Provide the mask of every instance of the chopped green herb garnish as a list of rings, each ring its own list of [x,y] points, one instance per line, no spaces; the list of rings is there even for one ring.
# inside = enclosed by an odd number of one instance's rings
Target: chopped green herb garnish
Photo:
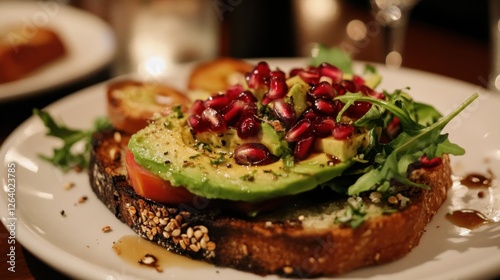
[[[60,138],[63,142],[62,147],[54,148],[52,156],[40,155],[40,158],[48,161],[65,172],[75,169],[80,170],[86,168],[88,165],[90,155],[91,141],[92,134],[97,131],[103,130],[111,127],[110,121],[106,118],[99,118],[94,121],[93,128],[88,130],[79,130],[66,127],[64,124],[56,122],[52,116],[48,112],[34,108],[33,114],[39,116],[40,118],[48,129],[46,135]],[[83,150],[77,152],[73,147],[78,143],[83,143]]]

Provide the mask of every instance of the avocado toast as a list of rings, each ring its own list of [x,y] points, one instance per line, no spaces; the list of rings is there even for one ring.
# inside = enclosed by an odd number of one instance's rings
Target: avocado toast
[[[359,267],[386,262],[402,257],[418,244],[425,227],[446,198],[446,191],[451,185],[451,172],[448,154],[462,155],[463,149],[449,142],[440,131],[470,100],[444,119],[430,106],[415,102],[401,90],[391,94],[373,90],[380,78],[373,72],[362,78],[325,63],[284,74],[282,70],[271,70],[264,61],[255,65],[244,81],[204,100],[194,101],[188,111],[174,110],[171,114],[153,119],[147,127],[132,135],[116,130],[98,132],[93,137],[89,173],[92,189],[112,212],[141,236],[177,253],[212,263],[264,275],[273,274],[302,277],[340,274]],[[170,196],[147,192],[151,185],[161,185]]]

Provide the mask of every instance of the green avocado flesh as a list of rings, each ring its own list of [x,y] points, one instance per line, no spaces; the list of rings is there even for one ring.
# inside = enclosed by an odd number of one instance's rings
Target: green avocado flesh
[[[234,147],[241,139],[230,136],[237,134],[229,131],[222,135],[213,134],[204,136],[200,135],[193,136],[185,118],[179,118],[173,114],[166,117],[158,119],[144,129],[133,135],[129,143],[129,148],[133,154],[137,163],[158,176],[169,181],[174,186],[182,186],[197,195],[210,199],[223,199],[240,201],[255,202],[266,200],[276,197],[296,194],[310,190],[338,176],[353,163],[352,159],[341,161],[324,153],[316,153],[290,167],[285,166],[284,160],[279,160],[271,164],[260,166],[245,166],[239,165],[233,160],[232,153]],[[277,136],[270,136],[266,135],[262,136],[261,140],[275,145],[274,151],[278,153],[280,145],[274,140]]]

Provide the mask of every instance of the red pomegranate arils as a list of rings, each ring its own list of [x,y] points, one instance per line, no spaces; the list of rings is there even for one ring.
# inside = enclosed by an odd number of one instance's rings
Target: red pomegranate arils
[[[312,108],[316,114],[323,116],[331,116],[337,113],[338,113],[336,109],[337,109],[334,102],[330,100],[320,98],[315,100]]]
[[[340,84],[334,84],[336,83],[332,84],[332,87],[336,96],[344,95],[347,91],[345,87]]]
[[[371,107],[371,103],[365,102],[354,102],[346,111],[346,115],[352,118],[358,119],[365,115]]]
[[[225,107],[229,104],[230,100],[225,94],[221,94],[219,95],[215,95],[211,96],[207,99],[204,102],[204,106],[207,107],[212,108],[218,111],[222,110]]]
[[[307,83],[312,84],[316,84],[318,83],[320,78],[320,74],[315,70],[305,70],[300,72],[299,71],[298,75],[301,79]]]
[[[299,71],[300,72],[305,70],[302,68],[294,68],[290,70],[289,75],[290,78],[298,75]]]
[[[200,115],[191,115],[190,117],[189,115],[188,122],[190,126],[191,126],[194,131],[194,132],[199,133],[204,132],[209,130],[209,125],[207,122],[203,121]]]
[[[303,160],[307,158],[309,156],[316,138],[312,136],[309,137],[301,140],[297,142],[295,147],[294,150],[294,158],[297,160]]]
[[[318,116],[311,107],[310,109],[308,109],[303,113],[302,117],[305,118],[313,120],[317,118]]]
[[[288,90],[288,85],[287,85],[285,80],[284,79],[276,78],[272,78],[269,82],[269,90],[267,94],[268,97],[273,100],[278,99],[283,97],[287,94]]]
[[[268,77],[270,73],[270,69],[268,64],[267,63],[262,61],[257,64],[251,72],[247,74],[246,78],[248,86],[253,89],[257,89],[258,88],[266,85],[266,80]]]
[[[287,103],[282,99],[278,99],[274,101],[274,106],[273,110],[277,118],[283,123],[286,128],[290,127],[295,123],[296,119],[296,115],[294,110],[291,105]]]
[[[221,113],[223,116],[224,120],[227,124],[229,126],[233,126],[238,120],[246,104],[244,101],[240,100],[233,100],[232,102],[221,111]]]
[[[226,125],[224,120],[223,118],[215,109],[211,108],[208,108],[203,111],[201,115],[201,119],[209,124],[212,131],[217,132],[223,131],[226,129]]]
[[[239,84],[238,84],[230,86],[226,91],[226,94],[229,99],[232,100],[236,99],[244,90],[243,86]]]
[[[348,92],[355,93],[359,91],[358,87],[357,86],[353,81],[349,80],[342,80],[340,83]]]
[[[334,90],[331,84],[325,81],[323,81],[313,86],[309,91],[310,94],[315,98],[320,98],[333,99],[335,96]]]
[[[343,74],[341,70],[337,67],[325,62],[319,65],[318,70],[321,76],[325,76],[331,78],[333,83],[337,83],[341,81],[343,76]]]
[[[357,75],[354,75],[352,80],[353,82],[356,86],[359,92],[359,88],[360,86],[365,84],[365,82],[363,78]]]
[[[319,138],[323,138],[333,134],[332,133],[332,132],[336,125],[336,122],[331,118],[319,118],[314,121],[313,126],[313,131],[315,136]]]
[[[348,124],[337,123],[335,127],[332,132],[333,137],[338,140],[343,140],[347,139],[352,136],[353,132],[354,132],[354,128],[352,125]]]
[[[237,164],[242,165],[263,165],[268,164],[276,160],[270,152],[268,148],[264,145],[260,143],[244,143],[237,147],[234,152],[234,158]]]
[[[270,79],[277,78],[285,80],[286,79],[286,75],[285,72],[282,71],[278,69],[277,70],[271,71],[269,75]]]
[[[428,169],[436,167],[442,164],[442,159],[439,157],[428,159],[426,155],[425,155],[420,158],[420,167]]]
[[[190,114],[195,115],[200,115],[206,108],[204,104],[204,101],[198,99],[194,101],[189,111],[190,111]]]
[[[255,117],[251,116],[246,116],[241,119],[237,125],[237,134],[240,138],[245,139],[255,136],[259,133],[260,129],[260,124],[256,119]]]
[[[245,101],[243,102],[249,103],[253,102],[257,102],[257,98],[255,97],[251,91],[247,90],[243,91],[234,99]]]
[[[304,118],[299,121],[287,132],[285,136],[285,140],[288,142],[294,142],[298,141],[307,137],[311,135],[312,122],[310,119]]]

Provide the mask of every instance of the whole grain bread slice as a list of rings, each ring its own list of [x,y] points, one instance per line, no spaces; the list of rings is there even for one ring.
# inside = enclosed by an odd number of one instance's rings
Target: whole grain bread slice
[[[90,184],[93,190],[112,213],[139,235],[176,253],[224,267],[229,267],[262,275],[273,274],[301,277],[313,277],[325,275],[337,275],[362,267],[389,262],[401,258],[417,246],[426,226],[446,199],[447,190],[452,184],[449,158],[444,156],[440,165],[430,169],[417,169],[411,173],[411,180],[431,186],[428,190],[400,187],[399,207],[368,197],[360,198],[367,209],[371,209],[367,221],[354,228],[333,222],[353,203],[352,199],[325,194],[325,190],[318,190],[290,200],[283,208],[252,217],[220,210],[209,200],[197,197],[191,204],[173,205],[163,205],[137,195],[128,182],[124,161],[124,156],[129,136],[117,131],[107,131],[94,134],[89,171]]]

